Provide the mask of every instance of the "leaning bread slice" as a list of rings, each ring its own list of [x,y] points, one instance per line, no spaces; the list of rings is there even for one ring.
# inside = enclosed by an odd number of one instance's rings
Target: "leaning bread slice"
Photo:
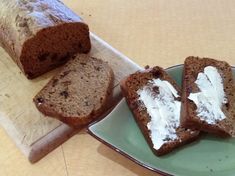
[[[184,66],[183,80],[182,111],[181,122],[183,126],[188,128],[195,129],[215,134],[221,136],[234,136],[234,129],[233,124],[235,121],[235,113],[233,107],[235,104],[235,88],[231,68],[229,64],[223,61],[218,61],[213,59],[205,58],[192,57],[188,57],[185,61]]]
[[[108,63],[96,58],[86,55],[82,55],[82,57],[77,57],[69,61],[62,69],[59,74],[54,77],[34,98],[34,101],[38,109],[44,114],[48,116],[56,118],[72,126],[78,126],[87,124],[98,117],[106,110],[107,105],[107,101],[111,92],[113,84],[113,72],[111,68]]]
[[[185,129],[180,126],[181,93],[180,89],[175,82],[162,68],[158,67],[154,67],[143,71],[137,72],[131,75],[125,79],[121,82],[121,88],[124,95],[126,99],[127,103],[131,110],[134,116],[136,121],[140,128],[146,140],[151,148],[155,154],[159,156],[165,154],[182,145],[189,142],[194,140],[198,137],[199,133],[198,131],[194,131],[189,129]]]

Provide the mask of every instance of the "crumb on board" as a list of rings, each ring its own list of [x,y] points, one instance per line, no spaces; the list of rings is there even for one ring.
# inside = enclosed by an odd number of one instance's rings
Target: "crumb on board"
[[[143,68],[148,69],[151,67],[148,65],[147,65]]]
[[[6,97],[9,98],[10,98],[10,95],[9,94],[5,94]]]

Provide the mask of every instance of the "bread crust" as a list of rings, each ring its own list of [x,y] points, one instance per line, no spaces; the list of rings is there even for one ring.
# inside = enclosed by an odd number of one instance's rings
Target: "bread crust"
[[[131,111],[138,125],[148,144],[155,155],[160,156],[166,154],[170,152],[176,148],[181,146],[187,143],[191,142],[195,140],[199,137],[199,131],[192,131],[190,130],[188,131],[180,127],[176,129],[178,137],[180,138],[174,141],[167,142],[161,146],[158,150],[154,149],[153,146],[152,140],[150,136],[150,131],[148,130],[147,123],[148,123],[150,118],[146,111],[146,109],[141,109],[141,104],[138,100],[138,96],[136,92],[139,88],[143,87],[148,81],[154,78],[161,78],[162,80],[166,80],[170,82],[178,92],[181,95],[181,91],[179,87],[175,81],[160,67],[155,66],[157,67],[150,68],[143,71],[140,71],[133,74],[129,76],[122,80],[120,84],[122,92]]]
[[[191,57],[186,58],[184,65],[183,74],[183,79],[182,100],[181,119],[181,123],[185,128],[189,128],[198,130],[215,134],[222,137],[232,136],[234,132],[233,122],[235,118],[234,114],[231,114],[230,109],[227,104],[222,106],[222,110],[225,114],[227,118],[214,124],[209,124],[202,120],[197,116],[196,111],[196,106],[193,101],[188,99],[189,94],[193,92],[194,93],[199,91],[197,86],[195,83],[198,73],[203,71],[206,66],[213,66],[217,68],[223,80],[225,94],[226,94],[229,104],[229,106],[234,104],[234,96],[232,92],[234,86],[231,68],[227,62],[217,60],[209,58],[202,58],[190,56]]]
[[[84,23],[80,17],[73,12],[60,1],[58,0],[0,0],[0,41],[1,45],[12,58],[28,78],[34,78],[66,62],[69,57],[79,52],[85,53],[89,52],[91,45],[89,35],[89,27]]]

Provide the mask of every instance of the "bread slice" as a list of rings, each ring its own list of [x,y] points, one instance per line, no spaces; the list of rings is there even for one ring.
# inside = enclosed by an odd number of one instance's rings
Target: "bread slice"
[[[146,140],[154,153],[158,156],[165,154],[182,145],[189,142],[195,140],[198,136],[200,132],[182,128],[179,123],[180,119],[180,106],[181,104],[180,100],[181,90],[173,79],[161,68],[156,66],[157,67],[150,68],[144,71],[140,71],[130,75],[126,79],[122,80],[121,85],[122,92],[126,99],[128,105],[134,116],[136,121],[140,128]],[[169,90],[175,89],[175,95]],[[167,87],[163,87],[159,84],[163,84]],[[153,83],[157,80],[158,82],[157,84]],[[171,108],[176,108],[172,112]],[[172,86],[166,86],[167,83]],[[176,104],[171,104],[174,102]]]
[[[55,77],[34,97],[34,101],[38,109],[44,114],[48,116],[56,118],[72,126],[76,126],[85,125],[89,123],[93,120],[100,116],[107,108],[107,104],[113,85],[113,72],[111,68],[108,63],[96,58],[86,55],[81,56],[83,57],[77,57],[69,61]]]
[[[231,68],[229,64],[223,61],[220,61],[208,58],[188,57],[185,61],[184,66],[183,81],[182,108],[181,123],[184,127],[188,128],[195,129],[215,134],[221,136],[234,136],[234,132],[235,112],[234,110],[235,106],[235,88]],[[205,105],[204,100],[199,99],[200,104],[196,105],[194,100],[190,97],[197,95],[202,92],[196,80],[202,79],[202,73],[206,74],[206,69],[208,75],[208,68],[217,70],[218,75],[212,74],[211,78],[216,80],[210,80],[208,76],[204,77],[206,81],[203,82],[204,90],[208,90],[206,94],[207,98],[208,105]],[[214,84],[221,84],[215,89],[210,86]],[[220,100],[224,101],[221,103],[216,103]],[[216,111],[212,109],[217,105]],[[219,92],[224,92],[224,99],[222,93],[216,93]],[[216,113],[221,109],[222,112]]]

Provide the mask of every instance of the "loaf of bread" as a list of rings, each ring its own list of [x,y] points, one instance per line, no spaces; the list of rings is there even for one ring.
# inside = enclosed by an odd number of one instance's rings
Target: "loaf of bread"
[[[67,124],[71,126],[78,126],[85,125],[96,119],[110,107],[108,101],[110,97],[113,86],[113,72],[111,68],[108,63],[101,60],[102,59],[97,59],[88,55],[80,55],[75,58],[68,61],[59,73],[34,97],[34,101],[38,109],[44,114],[48,116],[56,118]]]
[[[33,78],[42,74],[66,62],[69,57],[79,52],[82,53],[88,53],[91,47],[88,26],[82,21],[80,17],[73,12],[61,2],[58,0],[0,0],[0,41],[1,45],[12,58],[28,78]]]
[[[194,140],[199,136],[199,132],[188,129],[182,128],[180,124],[181,91],[176,83],[162,68],[158,67],[154,67],[143,71],[137,72],[129,76],[121,82],[121,88],[124,95],[126,99],[128,105],[134,116],[136,121],[140,128],[145,138],[153,152],[158,156],[168,153],[178,147],[186,143],[190,142]]]
[[[183,81],[182,108],[181,123],[184,127],[194,129],[211,133],[221,136],[234,136],[235,109],[235,88],[231,68],[229,64],[223,61],[220,61],[208,58],[188,57],[185,61],[184,66]]]

